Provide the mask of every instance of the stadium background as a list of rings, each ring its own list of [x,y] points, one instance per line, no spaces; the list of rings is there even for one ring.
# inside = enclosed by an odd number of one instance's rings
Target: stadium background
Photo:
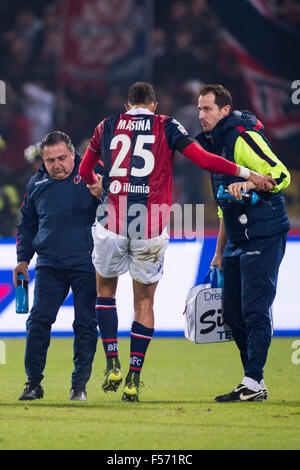
[[[300,6],[296,0],[141,0],[114,0],[16,1],[2,0],[0,6],[0,32],[1,69],[0,77],[6,88],[5,104],[0,105],[0,243],[0,334],[20,334],[24,333],[25,317],[14,315],[14,291],[11,280],[11,271],[15,263],[14,236],[27,181],[40,163],[35,146],[50,130],[60,129],[68,133],[81,155],[96,125],[104,117],[118,112],[122,109],[128,86],[135,80],[150,80],[156,88],[159,102],[158,113],[174,115],[193,136],[201,130],[196,103],[201,82],[220,82],[232,91],[235,108],[252,110],[265,123],[265,132],[275,151],[291,172],[292,182],[284,193],[292,226],[285,259],[281,268],[275,310],[276,318],[275,329],[277,334],[300,334],[297,293],[299,270],[297,263],[300,252],[300,162],[299,158],[300,136],[300,104],[291,98],[297,96],[292,87],[293,82],[300,79],[299,62],[295,54],[300,44]],[[210,177],[178,154],[175,160],[174,203],[205,203],[205,248],[200,244],[171,243],[165,285],[158,297],[162,312],[156,316],[162,319],[168,309],[173,317],[157,325],[161,331],[181,332],[182,318],[181,312],[187,289],[202,279],[213,251],[218,222],[210,187]],[[66,334],[71,328],[71,295],[65,303],[55,330]],[[121,311],[121,326],[125,333],[131,307],[128,301]],[[174,313],[170,304],[171,292],[178,310]],[[181,298],[174,298],[174,285]],[[128,281],[125,277],[123,288],[126,293]],[[239,22],[240,17],[248,18],[246,23]]]

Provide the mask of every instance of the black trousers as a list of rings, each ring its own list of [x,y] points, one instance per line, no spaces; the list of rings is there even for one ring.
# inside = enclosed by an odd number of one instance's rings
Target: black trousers
[[[245,376],[249,377],[259,382],[263,377],[263,368],[266,361],[272,334],[272,319],[270,313],[272,304],[275,298],[279,266],[284,255],[287,235],[285,233],[266,238],[250,240],[238,246],[229,243],[225,249],[223,259],[224,281],[224,318],[227,324],[231,327],[234,339],[240,351]]]
[[[74,320],[73,324],[74,336],[74,370],[72,374],[72,387],[85,387],[90,377],[92,369],[92,364],[96,350],[98,335],[97,324],[95,316],[96,287],[95,274],[76,270],[60,270],[49,267],[38,267],[36,271],[33,305],[26,323],[26,331],[25,371],[30,382],[39,383],[44,377],[43,372],[45,367],[47,352],[50,342],[51,328],[56,319],[58,311],[68,294],[71,287],[74,301]]]

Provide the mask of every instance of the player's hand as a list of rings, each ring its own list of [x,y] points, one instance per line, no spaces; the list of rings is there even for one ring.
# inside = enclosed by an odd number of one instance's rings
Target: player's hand
[[[271,191],[276,184],[276,181],[269,175],[262,175],[255,172],[251,171],[249,176],[246,181],[250,181],[255,184],[258,191]]]
[[[13,282],[15,287],[17,287],[17,283],[18,279],[17,278],[20,273],[24,274],[26,280],[29,282],[30,278],[29,279],[28,268],[28,263],[25,261],[20,261],[14,269],[13,274]]]
[[[257,187],[253,182],[249,181],[243,181],[245,182],[241,182],[233,183],[228,186],[228,190],[231,195],[235,197],[236,200],[242,200],[242,193],[244,194],[248,191],[256,189]]]
[[[97,198],[98,199],[100,199],[102,195],[102,177],[100,174],[96,174],[97,181],[94,184],[90,184],[92,185],[87,184],[87,188],[90,190],[91,194]]]
[[[210,264],[210,268],[213,269],[213,267],[217,267],[218,269],[222,271],[223,270],[222,261],[222,255],[217,253],[216,252]]]

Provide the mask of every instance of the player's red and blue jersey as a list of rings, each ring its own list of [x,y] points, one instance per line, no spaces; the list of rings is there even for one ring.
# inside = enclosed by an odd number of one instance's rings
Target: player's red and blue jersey
[[[103,194],[101,203],[107,203],[112,205],[117,215],[116,233],[124,235],[125,224],[128,227],[135,217],[138,222],[143,221],[145,230],[149,231],[153,214],[160,207],[161,211],[160,232],[169,213],[169,209],[172,204],[174,150],[178,141],[187,136],[185,129],[173,118],[161,115],[155,115],[144,109],[137,112],[130,112],[105,119],[98,125],[90,142],[90,148],[95,154],[95,159],[99,159],[99,153],[104,166],[103,175]],[[143,220],[141,214],[135,214],[136,204],[142,204],[147,212],[147,220]],[[154,226],[151,231],[153,235],[158,227]]]

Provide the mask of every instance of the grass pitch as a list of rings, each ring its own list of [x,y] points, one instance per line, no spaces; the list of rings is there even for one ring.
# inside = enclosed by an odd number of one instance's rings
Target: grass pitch
[[[25,340],[2,338],[6,347],[6,364],[0,364],[0,450],[157,450],[239,450],[285,450],[300,449],[300,365],[294,365],[291,359],[293,338],[273,338],[265,371],[265,378],[269,391],[269,399],[261,403],[215,403],[213,399],[217,395],[231,391],[241,380],[243,376],[238,352],[234,343],[196,345],[184,339],[153,338],[148,351],[141,379],[145,384],[139,403],[125,403],[121,401],[123,386],[115,393],[104,394],[101,387],[105,365],[102,343],[98,344],[92,375],[87,387],[88,402],[68,402],[72,367],[72,339],[52,338],[43,383],[45,391],[44,399],[31,402],[18,402],[26,380],[23,363]],[[122,337],[119,341],[120,358],[124,377],[127,372],[129,357],[129,339]]]

